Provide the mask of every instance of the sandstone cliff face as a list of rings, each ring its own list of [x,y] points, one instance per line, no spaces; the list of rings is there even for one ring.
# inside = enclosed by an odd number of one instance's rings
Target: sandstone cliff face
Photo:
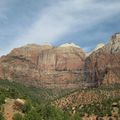
[[[95,51],[89,56],[86,58],[85,63],[85,80],[92,85],[96,85],[100,86],[98,85],[103,84],[109,85],[108,84],[120,83],[120,34],[118,33],[114,35],[109,43],[101,48]]]
[[[40,45],[31,44],[26,46],[19,48],[14,49],[11,53],[6,56],[1,57],[0,60],[0,78],[2,79],[6,79],[10,81],[13,81],[21,83],[26,85],[38,87],[47,87],[54,88],[52,87],[70,88],[79,87],[81,83],[80,81],[83,80],[83,76],[81,70],[82,72],[84,64],[85,58],[85,54],[82,49],[75,47],[70,46],[64,47],[55,47],[47,45],[40,46]]]
[[[65,44],[61,46],[57,47],[52,46],[48,45],[44,45],[40,46],[41,45],[30,44],[13,50],[7,55],[0,58],[0,79],[6,79],[10,81],[13,81],[21,83],[26,85],[38,87],[47,87],[52,88],[56,87],[67,88],[75,88],[79,87],[83,85],[94,86],[98,86],[102,84],[106,84],[107,85],[109,84],[120,83],[120,34],[118,33],[113,36],[110,42],[106,45],[98,46],[96,50],[94,50],[86,59],[86,56],[82,49],[72,43],[73,44]]]

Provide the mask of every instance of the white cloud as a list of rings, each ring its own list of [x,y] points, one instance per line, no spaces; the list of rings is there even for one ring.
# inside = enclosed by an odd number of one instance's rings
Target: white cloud
[[[12,48],[23,45],[29,43],[37,43],[52,42],[55,40],[57,40],[64,35],[76,30],[83,31],[81,30],[86,30],[94,25],[98,24],[98,23],[102,22],[107,19],[109,20],[113,15],[120,13],[120,2],[119,0],[107,2],[97,2],[97,0],[56,0],[56,2],[55,2],[49,6],[45,7],[39,14],[38,12],[38,17],[35,22],[26,29],[23,28],[23,33],[15,39],[13,45],[9,47]]]

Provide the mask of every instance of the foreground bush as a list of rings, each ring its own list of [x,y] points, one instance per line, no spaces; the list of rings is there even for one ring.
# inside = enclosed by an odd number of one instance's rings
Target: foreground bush
[[[21,114],[17,113],[13,116],[13,120],[23,120],[23,116]]]

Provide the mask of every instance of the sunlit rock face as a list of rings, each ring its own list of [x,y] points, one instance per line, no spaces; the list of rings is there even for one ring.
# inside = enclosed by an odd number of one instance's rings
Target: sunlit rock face
[[[29,44],[20,48],[17,48],[13,50],[7,55],[0,58],[0,78],[2,79],[6,79],[10,81],[13,81],[24,84],[29,86],[42,87],[55,88],[53,87],[68,88],[75,88],[81,86],[81,82],[83,79],[83,71],[85,58],[85,54],[83,50],[76,45],[76,46],[73,44],[69,45],[67,44],[62,46],[56,47],[49,45],[42,45],[42,46],[34,44]]]
[[[97,50],[92,52],[92,54],[91,54],[86,58],[85,63],[85,68],[84,68],[86,72],[85,72],[84,76],[85,74],[85,80],[89,83],[96,85],[107,84],[105,85],[111,84],[120,83],[120,33],[115,33],[117,34],[113,35],[109,43],[101,48],[97,49]]]
[[[102,84],[106,85],[120,83],[120,33],[116,33],[118,34],[113,35],[109,43],[105,45],[104,44],[100,44],[88,55],[77,45],[73,43],[67,43],[57,47],[50,45],[43,45],[29,44],[25,46],[18,48],[13,49],[9,54],[0,58],[0,79],[6,79],[10,81],[14,81],[25,85],[37,87],[56,88],[75,88],[87,86],[98,86]]]
[[[94,50],[91,52],[93,52],[105,46],[103,43],[99,43],[101,44],[98,44]]]

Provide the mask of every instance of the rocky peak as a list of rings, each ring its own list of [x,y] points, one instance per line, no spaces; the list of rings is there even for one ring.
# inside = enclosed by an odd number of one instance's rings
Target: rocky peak
[[[116,34],[112,36],[109,46],[111,47],[111,51],[112,53],[116,52],[120,52],[120,33],[116,33]]]
[[[105,44],[101,43],[100,44],[99,43],[93,51],[95,51],[105,46],[103,45]]]
[[[79,48],[81,47],[73,43],[66,43],[59,46],[60,47],[72,47]]]
[[[116,33],[116,34],[112,36],[111,40],[111,44],[117,44],[115,43],[120,44],[120,33]]]
[[[39,44],[28,44],[20,48],[33,49],[33,50],[36,49],[43,49],[41,48],[48,49],[53,48],[53,46],[49,44],[37,45]]]
[[[120,42],[120,33],[117,33],[113,35],[112,38],[111,42],[113,43]]]
[[[97,45],[96,48],[95,48],[91,51],[87,53],[86,54],[87,57],[91,55],[92,53],[97,51],[101,48],[105,46],[103,43],[101,43]]]

